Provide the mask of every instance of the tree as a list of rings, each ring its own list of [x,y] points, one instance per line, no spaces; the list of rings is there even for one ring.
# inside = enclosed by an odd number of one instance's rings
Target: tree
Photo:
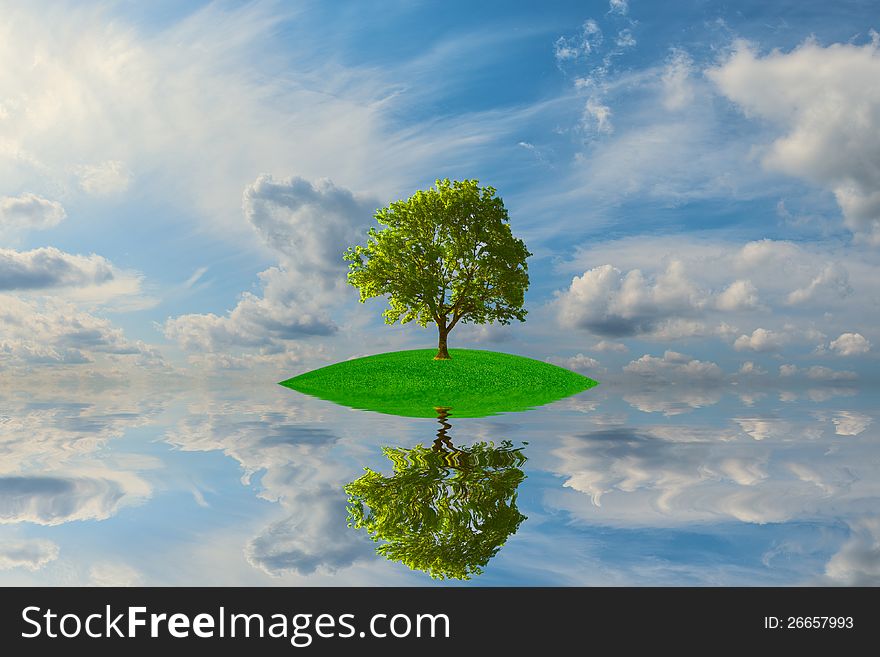
[[[442,428],[431,449],[418,445],[412,449],[385,447],[383,452],[393,465],[394,474],[387,477],[368,468],[364,475],[347,485],[349,527],[366,529],[374,541],[385,541],[376,550],[381,555],[427,573],[434,579],[469,579],[471,575],[478,574],[526,518],[517,508],[517,487],[525,478],[522,467],[527,458],[507,440],[496,446],[491,442],[479,442],[467,448],[453,448],[444,431],[449,426],[441,416]]]
[[[348,282],[360,290],[360,302],[378,296],[387,296],[389,307],[383,314],[386,324],[416,322],[423,327],[433,321],[439,332],[437,360],[449,359],[447,336],[458,323],[509,323],[514,319],[525,321],[524,294],[529,282],[526,260],[530,255],[523,241],[512,236],[507,210],[493,187],[480,187],[477,180],[453,181],[437,180],[434,188],[417,192],[407,200],[396,201],[376,212],[375,218],[384,229],[370,228],[366,246],[351,246],[343,256],[349,263]]]

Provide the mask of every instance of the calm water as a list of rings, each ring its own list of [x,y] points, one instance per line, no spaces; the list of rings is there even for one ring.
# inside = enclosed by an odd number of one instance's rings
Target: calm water
[[[514,473],[497,499],[477,515],[490,524],[499,512],[526,518],[502,524],[501,538],[513,532],[480,574],[465,582],[447,580],[437,585],[719,585],[880,584],[880,449],[877,389],[850,384],[816,387],[651,385],[634,380],[604,381],[600,387],[532,411],[475,419],[449,418],[448,443],[468,453],[474,443],[503,445],[521,457],[493,464],[487,476],[475,456],[465,474],[460,463],[430,470],[436,477],[471,477],[456,494],[474,508],[485,501],[496,476]],[[420,444],[429,455],[439,427],[437,421],[389,416],[344,408],[267,383],[175,384],[52,383],[0,390],[0,583],[7,585],[288,585],[422,585],[436,583],[424,573],[379,555],[366,530],[347,527],[345,486],[371,469],[391,482],[392,464],[382,449],[404,455]]]

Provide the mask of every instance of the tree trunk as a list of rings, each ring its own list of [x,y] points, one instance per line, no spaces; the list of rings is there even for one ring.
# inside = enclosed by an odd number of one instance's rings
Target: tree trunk
[[[438,326],[439,332],[438,352],[434,359],[437,360],[447,360],[451,359],[447,349],[447,338],[449,331],[445,326]]]

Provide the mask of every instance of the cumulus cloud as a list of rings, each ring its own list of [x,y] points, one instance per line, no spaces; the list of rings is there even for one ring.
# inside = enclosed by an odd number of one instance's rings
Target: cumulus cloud
[[[557,292],[551,307],[561,328],[586,330],[605,340],[635,338],[664,343],[677,340],[717,338],[733,346],[737,351],[767,354],[800,351],[824,341],[822,349],[833,351],[827,341],[851,331],[853,326],[872,326],[880,322],[880,313],[873,301],[880,292],[880,267],[868,246],[853,246],[842,252],[838,246],[764,239],[744,243],[676,235],[672,237],[631,237],[583,246],[562,270],[576,273],[567,287]],[[862,330],[865,341],[874,337]],[[841,349],[852,338],[837,343]]]
[[[830,349],[839,355],[844,356],[851,356],[864,354],[870,351],[871,344],[864,336],[859,333],[842,333],[839,337],[831,341],[829,345]]]
[[[765,167],[804,179],[832,190],[843,212],[847,227],[860,237],[874,244],[880,244],[880,169],[876,165],[876,154],[880,148],[880,92],[875,82],[880,76],[880,55],[876,41],[866,45],[844,44],[820,45],[813,39],[788,52],[775,50],[762,57],[750,44],[740,41],[726,62],[707,71],[708,76],[725,96],[735,103],[749,116],[766,120],[778,127],[782,134],[766,148],[763,158]]]
[[[164,333],[167,338],[177,341],[186,350],[212,352],[232,348],[258,348],[272,353],[284,350],[285,342],[309,336],[331,335],[338,329],[324,309],[305,306],[301,300],[303,295],[298,281],[281,268],[273,267],[258,274],[263,288],[262,297],[249,292],[243,293],[238,305],[222,317],[212,313],[185,315],[168,319],[164,326]]]
[[[24,568],[31,571],[38,571],[48,563],[57,559],[60,551],[58,545],[48,540],[36,539],[29,539],[25,540],[8,540],[0,541],[0,570],[16,568]]]
[[[792,242],[780,240],[765,239],[748,242],[740,247],[734,255],[733,264],[740,270],[752,270],[769,266],[785,265],[800,258],[801,254],[799,247]]]
[[[662,322],[692,312],[700,303],[696,287],[686,276],[681,262],[672,260],[665,271],[648,278],[637,268],[625,273],[609,264],[596,267],[573,279],[567,291],[558,294],[557,305],[559,321],[564,327],[585,329],[597,335],[608,337],[620,337],[648,333],[657,329]]]
[[[153,347],[140,341],[131,341],[126,338],[122,330],[116,327],[108,320],[80,310],[74,304],[58,299],[27,300],[7,295],[0,295],[0,363],[16,365],[63,364],[80,364],[94,362],[99,355],[108,357],[123,356],[135,356],[140,364],[160,365],[163,361],[161,354]]]
[[[258,349],[265,353],[280,353],[289,347],[289,342],[309,336],[333,334],[338,329],[327,312],[344,297],[346,264],[342,257],[344,250],[352,244],[363,240],[365,229],[379,202],[361,198],[327,180],[312,183],[299,177],[278,180],[263,174],[243,192],[243,215],[279,260],[279,264],[260,273],[262,296],[244,292],[237,306],[222,316],[214,314],[191,314],[168,319],[164,326],[164,334],[187,350],[213,352],[233,348]]]
[[[585,374],[592,372],[595,373],[600,366],[597,360],[582,353],[579,353],[574,356],[566,358],[553,357],[548,359],[548,362]]]
[[[700,361],[684,354],[667,350],[661,359],[647,354],[636,360],[632,361],[623,368],[625,372],[647,377],[655,377],[667,379],[674,378],[708,381],[720,381],[723,377],[723,372],[717,364],[707,361]]]
[[[287,270],[312,282],[316,279],[325,286],[337,286],[339,274],[347,270],[347,264],[342,259],[342,254],[347,247],[363,236],[380,201],[372,198],[362,198],[326,179],[319,180],[314,183],[296,176],[278,181],[267,175],[261,175],[245,189],[243,196],[243,209],[246,219],[257,231],[265,244],[279,254]]]
[[[728,311],[750,310],[756,308],[758,304],[757,288],[748,280],[737,280],[732,283],[723,291],[718,296],[716,302],[718,309]]]
[[[114,280],[114,270],[110,262],[98,255],[83,256],[69,254],[52,247],[46,247],[23,252],[8,249],[0,249],[0,291],[19,290],[28,290],[63,287],[81,287],[106,283]]]
[[[7,196],[0,198],[0,233],[9,230],[33,229],[37,230],[50,228],[59,224],[66,216],[66,212],[60,203],[48,200],[32,193],[28,193],[15,197]]]
[[[0,247],[0,292],[16,292],[22,297],[36,294],[51,295],[91,306],[111,306],[117,309],[143,309],[155,304],[156,300],[142,294],[142,275],[136,272],[120,270],[104,257],[95,254],[85,255],[70,254],[53,247],[43,247],[24,252]]]
[[[849,283],[847,270],[837,263],[829,263],[807,286],[791,291],[786,300],[789,305],[797,305],[809,300],[813,300],[824,293],[842,298],[851,294],[853,290]]]
[[[756,328],[751,335],[742,335],[737,338],[734,343],[734,348],[738,351],[772,352],[779,351],[790,339],[787,334],[762,328]]]

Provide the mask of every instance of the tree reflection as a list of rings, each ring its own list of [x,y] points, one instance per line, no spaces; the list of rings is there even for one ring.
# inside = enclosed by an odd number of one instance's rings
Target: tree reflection
[[[482,573],[482,569],[526,518],[516,507],[517,487],[526,478],[522,468],[527,458],[509,442],[478,442],[466,448],[454,446],[447,433],[451,426],[448,421],[449,408],[437,408],[440,427],[432,446],[428,449],[420,444],[409,449],[384,446],[383,453],[392,463],[393,475],[387,477],[368,468],[364,475],[347,485],[349,526],[366,529],[374,541],[383,541],[376,551],[387,558],[425,572],[435,579],[466,579]]]

